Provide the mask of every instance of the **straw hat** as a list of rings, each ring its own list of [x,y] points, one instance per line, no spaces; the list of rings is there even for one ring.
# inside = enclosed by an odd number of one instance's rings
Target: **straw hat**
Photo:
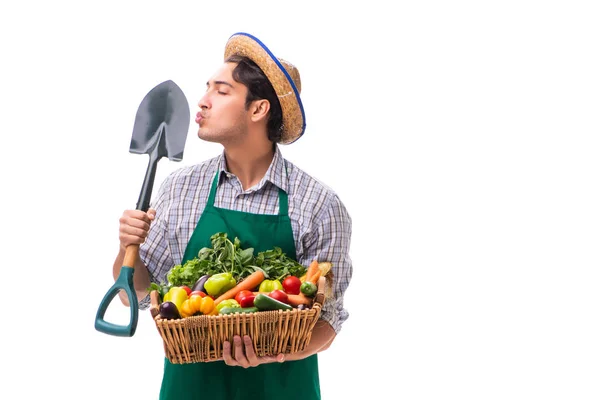
[[[295,66],[285,60],[275,57],[271,51],[258,39],[250,34],[239,32],[230,37],[225,48],[225,59],[233,55],[244,56],[254,61],[266,75],[278,96],[283,116],[283,131],[280,143],[285,144],[294,143],[305,131],[305,118],[303,106],[300,98],[301,84],[299,72]]]

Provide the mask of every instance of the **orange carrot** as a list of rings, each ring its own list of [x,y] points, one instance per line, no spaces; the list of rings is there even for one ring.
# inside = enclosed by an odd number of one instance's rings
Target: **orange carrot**
[[[310,282],[314,283],[316,286],[318,281],[321,276],[321,272],[319,269],[317,272],[312,275],[311,276],[307,281]]]
[[[317,260],[313,260],[307,269],[305,281],[309,281],[313,275],[314,274],[318,271],[319,271],[319,264]]]
[[[292,294],[288,294],[288,303],[293,306],[297,306],[301,304],[307,305],[311,305],[312,303],[312,299],[308,297],[301,293],[296,295]]]
[[[238,284],[221,295],[214,301],[215,305],[219,304],[221,301],[234,298],[236,294],[243,290],[252,290],[258,286],[266,278],[262,270],[258,270],[241,280]]]

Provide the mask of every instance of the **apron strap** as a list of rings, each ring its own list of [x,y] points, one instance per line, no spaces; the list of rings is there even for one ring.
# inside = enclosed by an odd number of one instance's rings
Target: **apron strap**
[[[287,194],[283,189],[279,188],[279,211],[278,215],[281,216],[288,216],[288,198]]]
[[[212,183],[210,192],[209,197],[207,201],[206,207],[213,207],[216,194],[217,187],[220,174],[220,170],[217,170],[217,173],[216,173]]]
[[[278,215],[281,216],[288,216],[288,198],[287,194],[283,189],[279,188],[279,211]],[[288,179],[288,175],[287,164],[286,160],[284,160],[284,164],[286,177],[286,181]]]

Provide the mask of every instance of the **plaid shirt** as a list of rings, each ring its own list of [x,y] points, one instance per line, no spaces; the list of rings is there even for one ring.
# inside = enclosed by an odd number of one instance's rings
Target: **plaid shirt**
[[[244,191],[236,176],[227,171],[224,154],[193,166],[181,168],[169,175],[161,185],[157,198],[152,206],[157,213],[145,242],[139,247],[140,258],[147,265],[152,283],[167,282],[166,275],[173,266],[181,263],[188,242],[203,211],[209,195],[211,184],[216,172],[220,170],[220,178],[215,200],[215,207],[259,214],[278,214],[278,189],[282,189],[288,194],[289,212],[295,243],[297,261],[306,267],[314,260],[331,262],[334,279],[333,292],[326,300],[320,317],[328,322],[337,333],[349,315],[343,304],[343,296],[349,284],[353,269],[349,253],[351,234],[351,219],[344,205],[333,191],[283,158],[277,146],[274,157],[264,177],[257,185]],[[144,310],[149,304],[149,295],[139,305]]]

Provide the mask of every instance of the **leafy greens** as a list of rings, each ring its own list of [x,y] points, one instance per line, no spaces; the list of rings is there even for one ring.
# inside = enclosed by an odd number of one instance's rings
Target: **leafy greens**
[[[306,272],[306,268],[294,260],[290,258],[278,247],[258,253],[254,257],[254,248],[242,249],[240,240],[236,237],[232,242],[228,237],[226,233],[220,232],[211,236],[211,247],[205,247],[201,249],[196,257],[173,267],[167,274],[167,283],[157,284],[152,282],[150,290],[157,290],[162,294],[168,287],[185,285],[192,287],[197,280],[204,275],[212,275],[228,271],[238,282],[259,269],[263,271],[268,279],[281,279],[290,275],[301,277]]]

